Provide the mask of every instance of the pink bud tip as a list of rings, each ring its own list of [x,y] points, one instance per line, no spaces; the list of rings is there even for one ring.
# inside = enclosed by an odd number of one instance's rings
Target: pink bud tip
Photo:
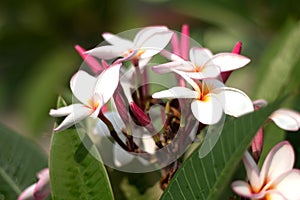
[[[130,107],[134,115],[141,124],[142,126],[146,126],[151,122],[149,118],[140,107],[133,102],[131,102],[130,105]]]
[[[238,41],[235,45],[232,51],[232,53],[240,54],[241,52],[242,46],[242,42]]]
[[[97,60],[91,56],[87,54],[85,54],[86,50],[79,45],[75,45],[75,49],[84,60],[90,68],[95,74],[99,74],[102,71],[103,67],[99,64]]]

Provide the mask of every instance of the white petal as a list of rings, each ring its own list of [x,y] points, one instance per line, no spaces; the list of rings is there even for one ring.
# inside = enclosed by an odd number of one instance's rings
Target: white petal
[[[130,41],[126,39],[120,37],[114,34],[108,33],[103,33],[102,36],[106,41],[115,46],[117,46],[123,49],[131,49],[133,46],[133,42]]]
[[[286,199],[291,200],[299,200],[300,198],[300,192],[299,188],[300,184],[300,170],[294,169],[282,175],[283,176],[279,178],[280,180],[278,183],[277,181],[272,185],[274,185],[274,189],[275,189],[281,193]]]
[[[192,63],[199,66],[200,67],[204,66],[204,65],[213,55],[211,51],[205,48],[195,47],[190,49],[190,59]]]
[[[247,150],[244,154],[243,159],[244,164],[247,174],[247,176],[251,185],[252,190],[256,192],[258,192],[261,188],[262,184],[263,186],[264,181],[263,177],[260,177],[260,174],[259,169],[256,163],[252,157]]]
[[[82,104],[73,104],[68,106],[67,106],[56,109],[51,109],[49,113],[49,115],[51,115],[53,117],[59,117],[66,116],[72,113],[72,112],[79,107],[82,107]]]
[[[147,27],[140,30],[136,35],[133,42],[136,47],[141,47],[143,43],[147,40],[153,35],[157,33],[164,32],[170,30],[167,27],[163,26],[149,26],[151,27]]]
[[[265,199],[276,200],[291,200],[286,198],[278,191],[276,190],[268,190],[270,191],[266,191],[265,198]]]
[[[219,68],[215,66],[210,65],[212,66],[202,68],[201,72],[187,72],[187,75],[192,78],[195,79],[200,79],[215,78],[218,76],[219,76],[220,72]]]
[[[118,144],[114,144],[113,149],[114,160],[114,164],[118,167],[124,166],[125,165],[129,163],[134,159],[134,155],[131,154],[121,148]]]
[[[232,116],[237,117],[254,111],[253,105],[251,99],[243,92],[237,89],[228,87],[224,87],[214,90],[213,92],[218,94],[218,97],[223,106],[224,110],[225,113]]]
[[[111,98],[115,91],[118,85],[119,81],[119,73],[121,65],[122,64],[116,64],[110,67],[105,70],[98,76],[97,81],[95,88],[95,93],[96,93],[100,94],[103,98],[103,102],[104,104]]]
[[[174,87],[167,90],[162,90],[164,91],[157,92],[152,95],[152,98],[197,98],[199,95],[199,93],[188,88],[182,87]]]
[[[59,126],[54,129],[54,131],[61,131],[66,129],[70,127],[79,122],[87,117],[92,114],[93,110],[89,108],[84,105],[80,106],[78,106],[74,111],[67,116]]]
[[[183,59],[179,56],[174,53],[170,53],[170,52],[164,49],[160,52],[160,56],[161,55],[169,60],[174,61],[184,61],[184,59]],[[173,36],[176,36],[176,34],[173,34]]]
[[[244,181],[234,181],[231,186],[234,192],[241,196],[245,197],[249,197],[252,196],[252,193],[250,185]]]
[[[156,150],[156,145],[154,140],[151,136],[145,137],[147,136],[143,136],[141,139],[143,144],[143,150],[151,154],[154,154]]]
[[[167,46],[173,34],[173,32],[171,31],[166,31],[164,32],[156,33],[151,36],[146,40],[142,43],[135,48],[141,49],[146,51],[140,56],[141,59],[151,57],[158,53]]]
[[[192,112],[196,119],[202,123],[205,124],[211,125],[216,123],[221,119],[223,112],[222,106],[215,95],[207,95],[206,99],[205,101],[195,100],[192,102],[191,107]]]
[[[281,109],[277,110],[271,114],[270,119],[272,119],[276,125],[280,127],[282,129],[290,131],[295,131],[299,130],[300,126],[300,113],[298,113],[294,111],[286,109]]]
[[[230,71],[240,68],[244,66],[250,62],[250,59],[244,56],[238,54],[232,53],[220,53],[215,55],[204,65],[206,65],[212,63],[220,67],[221,71],[221,72]]]
[[[107,60],[122,56],[128,49],[123,47],[118,46],[106,45],[107,46],[103,46],[97,47],[93,49],[86,51],[85,53],[93,56],[98,57],[98,58]]]
[[[173,61],[175,62],[170,62],[162,64],[155,66],[152,67],[152,70],[157,73],[166,73],[170,72],[175,69],[180,70],[178,71],[193,72],[194,68],[192,64],[190,62],[182,61]]]
[[[86,72],[81,70],[79,70],[72,78],[70,82],[70,86],[73,93],[76,98],[81,102],[86,105],[90,104],[88,103],[94,93],[95,86],[96,82],[96,78],[90,75]]]
[[[221,88],[225,87],[224,83],[216,79],[207,79],[203,81],[202,82],[202,86],[201,90],[204,91],[208,92],[209,93],[214,93],[215,89],[217,89]],[[215,90],[217,91],[219,90]],[[206,91],[207,90],[209,91]]]
[[[201,91],[197,83],[188,76],[187,73],[176,69],[173,69],[171,70],[178,74],[190,84],[194,89],[196,91],[199,93],[201,93]]]
[[[244,181],[234,181],[231,186],[234,192],[243,197],[254,199],[260,199],[264,197],[265,196],[265,192],[256,193],[252,193],[252,190],[249,184]]]
[[[267,156],[262,167],[261,173],[261,177],[265,177],[265,180],[268,179],[271,185],[272,180],[273,181],[282,174],[292,169],[294,164],[295,157],[294,153],[293,148],[289,142],[285,141],[283,141],[274,146],[270,151]]]

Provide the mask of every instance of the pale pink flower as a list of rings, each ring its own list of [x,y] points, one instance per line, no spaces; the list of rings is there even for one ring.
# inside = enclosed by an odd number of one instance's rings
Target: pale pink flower
[[[239,195],[247,198],[254,199],[266,199],[271,200],[272,199],[281,200],[300,200],[300,192],[299,188],[300,182],[300,170],[293,168],[295,158],[293,149],[289,142],[283,141],[273,147],[266,158],[260,171],[257,165],[254,160],[251,156],[247,150],[244,155],[243,160],[247,173],[248,181],[236,181],[232,183],[232,189]]]
[[[86,52],[88,54],[97,57],[101,59],[112,59],[118,57],[128,57],[132,52],[136,51],[135,55],[129,59],[146,59],[150,58],[161,51],[168,44],[171,39],[173,32],[168,29],[167,27],[163,26],[155,26],[151,27],[147,27],[140,30],[136,35],[133,41],[131,41],[110,33],[105,33],[102,35],[105,40],[112,45],[108,45],[97,47]]]
[[[289,131],[298,131],[300,127],[300,113],[293,110],[287,109],[282,109],[279,109],[272,113],[270,117],[269,117],[276,125],[282,129]]]
[[[47,168],[45,169],[44,169],[37,174],[37,176],[39,179],[37,183],[35,183],[27,188],[19,195],[18,200],[43,200],[49,195],[51,191],[50,188],[50,184],[49,169]]]
[[[184,72],[191,78],[198,79],[214,78],[218,76],[221,72],[225,72],[235,70],[244,66],[250,62],[250,59],[244,56],[234,53],[220,53],[213,55],[211,51],[205,48],[194,47],[191,48],[189,53],[190,61],[186,61],[178,56],[164,52],[163,55],[173,61],[171,62],[162,64],[152,67],[153,71],[158,73],[162,73],[177,72],[173,69]]]
[[[175,72],[178,73],[183,77],[190,83],[194,90],[184,87],[173,87],[173,88],[155,93],[151,96],[154,98],[188,98],[193,99],[191,106],[191,110],[193,114],[197,120],[204,124],[215,124],[220,120],[223,113],[224,112],[229,115],[237,117],[242,115],[253,111],[253,107],[252,102],[248,96],[243,92],[235,88],[227,87],[221,82],[217,80],[213,79],[208,79],[198,84],[184,73],[177,71]]]
[[[57,109],[58,110],[51,109],[49,114],[54,117],[68,116],[64,120],[59,126],[54,129],[54,131],[59,131],[64,130],[81,121],[89,116],[95,118],[97,117],[102,107],[112,96],[118,85],[119,81],[119,71],[122,64],[116,64],[106,69],[96,78],[90,75],[86,72],[81,70],[76,73],[72,78],[70,82],[70,86],[73,93],[76,98],[81,102]]]

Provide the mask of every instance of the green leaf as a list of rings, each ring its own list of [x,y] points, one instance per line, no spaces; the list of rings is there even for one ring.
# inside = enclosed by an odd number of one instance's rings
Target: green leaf
[[[256,92],[255,98],[262,98],[268,101],[273,101],[281,94],[287,92],[285,88],[289,85],[291,76],[293,76],[293,69],[298,66],[298,64],[300,57],[300,39],[299,41],[300,33],[300,22],[291,26],[289,23],[284,30],[281,36],[277,40],[279,41],[273,41],[274,45],[269,48],[269,51],[263,59],[261,70],[259,74],[260,78],[257,83]]]
[[[30,140],[22,136],[7,128],[0,124],[0,189],[0,199],[16,199],[19,194],[27,187],[37,181],[36,173],[47,166],[47,158],[45,154],[43,154],[41,149]]]
[[[88,136],[84,133],[78,133],[75,128],[68,128],[70,129],[53,134],[51,143],[50,156],[50,176],[52,192],[52,199],[71,199],[69,200],[77,199],[89,200],[94,199],[106,199],[104,200],[114,199],[112,191],[106,170],[104,166],[100,161],[100,156],[97,151],[95,146],[92,145]],[[84,145],[79,136],[79,134],[85,134],[80,136],[86,140],[84,144],[90,144],[88,150]],[[60,98],[58,104],[60,106],[64,104],[62,98]],[[95,156],[98,156],[98,158],[93,157],[90,152]]]
[[[250,144],[252,139],[258,130],[272,112],[277,109],[281,101],[276,101],[275,103],[268,106],[253,113],[248,114],[237,119],[230,118],[225,124],[221,135],[218,141],[210,153],[205,157],[201,159],[199,157],[199,152],[196,150],[183,164],[174,176],[169,186],[163,194],[161,200],[177,199],[202,199],[206,200],[210,199],[214,200],[219,198],[224,199],[223,192],[229,187],[232,175],[233,175],[239,163],[244,152]]]

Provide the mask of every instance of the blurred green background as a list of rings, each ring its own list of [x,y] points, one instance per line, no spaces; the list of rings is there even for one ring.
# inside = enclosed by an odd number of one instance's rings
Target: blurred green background
[[[102,41],[101,34],[106,31],[116,33],[135,28],[151,25],[166,25],[171,29],[180,31],[182,23],[190,24],[191,36],[203,46],[210,48],[215,53],[222,51],[231,51],[236,41],[243,41],[243,54],[251,58],[252,62],[249,66],[236,72],[232,77],[228,84],[242,89],[252,97],[255,97],[255,83],[258,77],[255,73],[267,63],[266,59],[277,53],[283,38],[295,27],[300,16],[300,2],[295,0],[275,0],[271,1],[249,0],[234,0],[230,1],[216,0],[207,1],[203,0],[172,0],[146,0],[142,1],[134,0],[77,0],[53,1],[29,0],[25,1],[9,0],[0,2],[0,114],[0,121],[6,124],[19,132],[35,138],[42,139],[51,133],[51,129],[53,125],[52,120],[48,115],[49,109],[55,106],[58,94],[69,96],[69,79],[80,66],[82,60],[73,48],[76,43],[87,49],[94,47]]]

